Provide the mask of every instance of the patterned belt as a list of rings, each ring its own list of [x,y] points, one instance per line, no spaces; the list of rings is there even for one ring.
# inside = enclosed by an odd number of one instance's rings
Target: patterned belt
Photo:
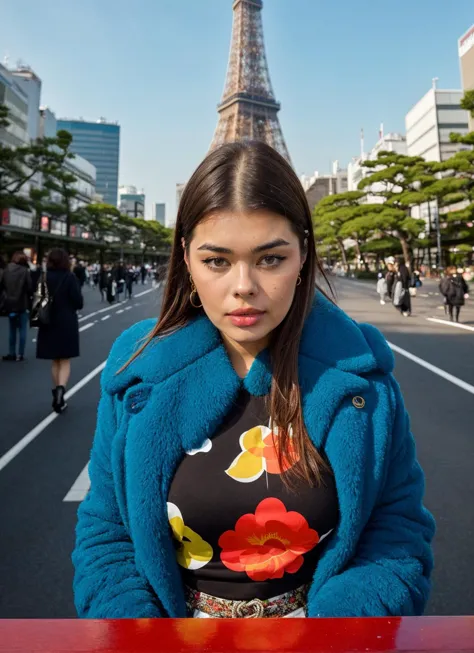
[[[307,594],[309,586],[306,585],[279,596],[266,600],[255,599],[248,601],[237,601],[218,598],[190,588],[185,588],[187,608],[191,615],[196,609],[215,618],[259,618],[284,617],[298,609],[306,606],[307,600]]]

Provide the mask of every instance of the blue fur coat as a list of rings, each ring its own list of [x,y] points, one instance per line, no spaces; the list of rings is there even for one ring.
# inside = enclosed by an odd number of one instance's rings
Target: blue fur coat
[[[102,393],[89,470],[92,488],[79,508],[75,550],[73,554],[75,604],[80,617],[95,618],[186,617],[183,589],[167,516],[167,494],[175,470],[186,450],[199,448],[207,437],[212,437],[230,409],[242,383],[253,395],[265,395],[270,389],[271,375],[266,352],[258,357],[243,382],[234,372],[218,332],[205,315],[165,338],[157,340],[123,372],[116,374],[156,323],[153,319],[136,324],[115,342],[102,377]],[[319,451],[325,451],[334,472],[340,507],[339,525],[318,564],[308,596],[309,617],[421,615],[429,595],[433,558],[430,544],[435,530],[433,518],[423,506],[424,476],[416,458],[415,446],[400,390],[391,373],[394,365],[392,353],[380,333],[369,325],[359,325],[319,294],[304,328],[299,355],[299,373],[305,422],[310,437]]]

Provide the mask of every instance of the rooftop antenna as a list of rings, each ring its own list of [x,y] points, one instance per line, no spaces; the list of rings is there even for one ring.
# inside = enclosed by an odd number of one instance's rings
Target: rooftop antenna
[[[437,88],[437,83],[439,80],[439,78],[438,77],[434,77],[433,79],[432,77],[432,87],[435,91]]]
[[[360,154],[362,160],[364,157],[364,130],[365,129],[361,128],[360,135]]]

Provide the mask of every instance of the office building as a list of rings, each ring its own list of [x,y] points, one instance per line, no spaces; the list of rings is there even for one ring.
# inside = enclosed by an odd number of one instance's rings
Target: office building
[[[55,138],[57,131],[57,119],[55,114],[47,107],[40,107],[39,114],[39,138]]]
[[[450,133],[467,134],[469,130],[468,121],[468,112],[462,109],[460,104],[463,94],[462,90],[443,90],[436,88],[436,80],[433,80],[433,87],[415,105],[407,114],[405,119],[406,131],[407,152],[409,156],[420,156],[429,161],[443,162],[462,149],[467,149],[464,145],[450,142]]]
[[[145,194],[138,192],[136,186],[121,186],[119,189],[119,201],[118,206],[121,213],[133,218],[140,218],[144,219],[145,213]]]
[[[155,204],[154,213],[154,220],[158,222],[162,225],[165,226],[166,218],[166,204],[162,203],[157,203]]]
[[[29,120],[29,97],[23,86],[7,67],[0,64],[0,105],[5,105],[8,110],[8,119],[9,125],[5,128],[0,128],[0,146],[13,148],[28,145],[30,141],[28,130]],[[5,208],[0,211],[0,226],[13,226],[31,230],[33,215],[29,212],[13,208]],[[36,185],[36,180],[32,179],[23,185],[19,194],[28,199],[30,189]]]
[[[11,73],[16,82],[22,89],[28,99],[28,134],[31,142],[39,138],[39,115],[41,92],[42,83],[40,78],[26,65],[19,65],[17,69],[12,70]]]
[[[105,203],[117,206],[119,167],[120,133],[120,126],[116,123],[110,123],[103,118],[95,122],[87,122],[82,120],[60,119],[57,124],[58,130],[65,129],[73,135],[71,150],[83,157],[95,166],[97,173],[96,187],[97,191],[103,198]]]
[[[343,193],[348,190],[347,183],[347,170],[341,170],[337,161],[333,163],[333,169],[331,174],[321,175],[316,171],[310,178],[303,175],[301,179],[306,195],[311,212],[313,211],[315,206],[326,196],[336,194]]]
[[[0,144],[4,146],[16,147],[25,145],[29,143],[28,126],[28,118],[29,114],[28,105],[28,96],[12,74],[7,68],[0,64],[0,105],[5,105],[8,110],[8,120],[10,124],[7,128],[0,128]]]
[[[405,137],[397,133],[392,133],[384,134],[383,126],[382,124],[379,133],[379,138],[375,145],[367,152],[363,152],[363,143],[361,146],[361,155],[352,159],[348,166],[348,191],[354,191],[358,190],[358,185],[364,178],[373,174],[374,169],[363,167],[364,161],[368,160],[372,161],[377,159],[379,152],[384,151],[392,152],[398,154],[407,155],[407,146]],[[368,202],[381,201],[381,198],[374,196],[370,196]],[[381,186],[378,188],[374,186],[374,190],[384,190]]]
[[[474,25],[459,39],[458,48],[460,63],[462,87],[464,92],[471,90],[474,90]],[[474,132],[474,117],[469,115],[469,130]]]

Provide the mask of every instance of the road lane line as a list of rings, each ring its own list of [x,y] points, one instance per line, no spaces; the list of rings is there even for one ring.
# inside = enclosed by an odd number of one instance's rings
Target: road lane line
[[[90,318],[108,311],[116,309],[118,305],[114,304],[112,305],[96,311],[83,317],[79,318],[79,322],[83,321]],[[161,281],[156,287],[147,290],[134,296],[137,298],[159,289],[161,285]]]
[[[142,292],[134,296],[137,298],[159,289],[161,285],[161,281],[157,286]]]
[[[95,317],[95,316],[114,309],[116,308],[116,304],[111,306],[107,307],[94,312],[83,317],[78,320],[80,322],[90,318]]]
[[[428,321],[446,325],[451,327],[458,328],[471,331],[474,332],[474,327],[458,323],[440,319],[434,318],[426,318]]]
[[[37,425],[6,453],[0,459],[0,471],[3,469],[35,439],[54,421],[60,416],[57,413],[53,412],[44,419]],[[82,379],[65,394],[65,398],[69,399],[73,396],[104,369],[107,361],[104,361]]]
[[[124,312],[124,309],[120,309],[122,310],[118,310],[116,313],[116,314],[120,314]]]
[[[474,386],[469,384],[420,358],[397,346],[389,342],[388,343],[392,350],[414,362],[428,370],[470,393],[474,395]]]
[[[82,332],[94,326],[94,323],[89,323],[79,328],[79,332]]]
[[[101,321],[105,321],[109,319],[110,319],[110,317],[112,316],[108,315],[103,317],[102,316]]]
[[[132,309],[132,306],[128,306],[123,310],[127,311]]]
[[[90,480],[88,470],[89,462],[87,464],[78,477],[65,497],[64,496],[63,502],[82,502],[86,496],[90,488]]]

